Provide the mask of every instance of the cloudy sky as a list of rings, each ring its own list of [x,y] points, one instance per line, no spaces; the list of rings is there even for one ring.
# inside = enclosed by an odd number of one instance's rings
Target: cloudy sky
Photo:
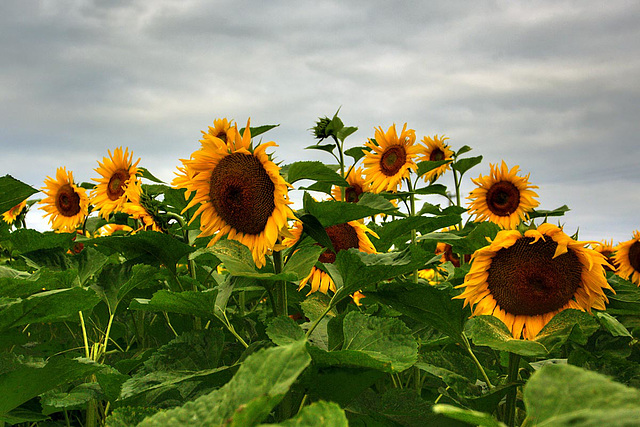
[[[465,177],[464,190],[474,188],[468,178],[489,173],[489,164],[504,160],[530,174],[531,183],[539,186],[540,209],[552,209],[567,203],[571,210],[562,220],[569,235],[579,228],[581,239],[626,241],[640,225],[640,143],[640,3],[636,1],[558,0],[528,2],[497,0],[424,2],[356,1],[308,1],[104,0],[3,0],[0,4],[0,175],[9,174],[39,189],[58,166],[67,166],[78,181],[91,181],[98,161],[116,146],[129,146],[144,167],[168,182],[180,160],[199,147],[199,133],[219,117],[233,118],[243,126],[249,116],[253,125],[279,123],[266,137],[280,144],[274,156],[285,164],[300,160],[331,160],[302,148],[314,142],[309,131],[318,116],[332,115],[338,108],[345,124],[360,127],[347,141],[354,147],[373,135],[374,127],[407,124],[419,135],[447,134],[454,149],[467,144],[485,160]],[[30,226],[47,228],[38,209],[28,219]]]

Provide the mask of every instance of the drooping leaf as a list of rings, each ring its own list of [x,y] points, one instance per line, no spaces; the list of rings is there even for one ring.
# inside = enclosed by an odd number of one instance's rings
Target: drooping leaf
[[[141,167],[137,167],[138,170],[141,171],[141,177],[148,180],[159,184],[163,184],[164,182],[158,178],[153,175],[148,169]]]
[[[160,312],[164,311],[189,315],[210,319],[215,318],[214,313],[214,307],[217,291],[211,290],[201,292],[193,291],[175,292],[164,290],[160,290],[155,293],[151,299],[134,298],[131,302],[128,309],[156,312]]]
[[[93,290],[80,287],[52,290],[35,294],[23,299],[19,298],[10,299],[6,298],[0,298],[0,332],[12,327],[35,323],[63,321],[78,317],[78,312],[92,309],[100,300]]]
[[[316,202],[310,195],[305,195],[304,202],[305,211],[317,218],[324,227],[340,224],[376,215],[381,213],[390,214],[397,212],[397,208],[383,197],[377,194],[369,193],[363,193],[360,197],[357,203],[332,201]]]
[[[531,377],[524,388],[524,401],[527,413],[526,425],[547,426],[616,426],[637,425],[640,415],[640,391],[615,382],[603,375],[566,364],[552,364],[543,367]]]
[[[524,356],[545,356],[548,352],[546,347],[542,344],[538,342],[518,339],[514,339],[511,333],[505,324],[496,317],[488,315],[481,315],[470,318],[467,322],[465,327],[465,331],[472,340],[475,345],[483,346],[487,346],[495,350],[499,350],[506,351]]]
[[[543,329],[539,332],[534,341],[543,345],[550,353],[558,349],[566,342],[570,339],[582,345],[586,344],[588,339],[599,327],[594,317],[583,311],[572,309],[567,309],[555,315]]]
[[[32,195],[40,191],[16,179],[9,175],[6,175],[0,178],[0,214],[8,211]]]
[[[452,162],[452,160],[448,160],[430,161],[422,161],[417,164],[417,176],[420,177],[426,173],[435,169],[439,167]]]
[[[626,327],[615,318],[606,312],[597,312],[596,317],[601,325],[614,336],[619,337],[633,337]]]
[[[308,179],[320,182],[326,182],[334,185],[347,187],[349,185],[346,180],[333,170],[328,167],[320,161],[300,161],[288,165],[286,181],[291,184],[304,179]]]
[[[364,152],[362,147],[353,147],[344,151],[344,154],[354,159],[354,162],[358,162],[361,158],[365,156],[365,152]]]
[[[566,212],[570,211],[567,205],[563,205],[559,207],[552,210],[536,210],[534,209],[528,213],[529,219],[550,217],[563,216]]]
[[[301,341],[289,345],[260,350],[247,358],[232,379],[222,387],[182,406],[159,413],[145,419],[139,427],[175,425],[205,426],[225,424],[231,426],[253,425],[263,420],[280,401],[300,374],[310,364],[310,358],[305,349],[305,343]]]
[[[101,365],[84,358],[69,359],[59,356],[50,358],[47,363],[41,366],[23,365],[13,371],[0,375],[0,394],[2,398],[0,402],[0,415],[3,415],[27,401],[47,391],[59,386],[90,375],[102,369]]]

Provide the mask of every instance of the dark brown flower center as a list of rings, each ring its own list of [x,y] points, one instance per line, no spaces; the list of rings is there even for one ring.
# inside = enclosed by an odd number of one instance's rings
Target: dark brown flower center
[[[549,237],[545,236],[546,242],[541,239],[534,243],[532,237],[523,237],[519,239],[510,247],[499,250],[494,256],[488,271],[488,287],[492,295],[503,310],[514,315],[538,315],[551,312],[561,308],[572,298],[581,283],[582,265],[577,255],[570,249],[565,253],[553,259],[553,257],[558,244]]]
[[[486,196],[486,200],[488,208],[493,214],[500,216],[507,216],[516,211],[520,204],[520,193],[517,187],[513,183],[506,181],[501,181],[492,185],[489,189]]]
[[[325,229],[337,254],[337,252],[351,248],[359,248],[359,241],[356,229],[347,223],[344,223],[325,228]],[[323,263],[334,263],[337,255],[328,250],[320,255],[319,261]]]
[[[640,241],[637,240],[630,246],[629,251],[629,260],[630,264],[633,268],[636,271],[640,271]]]
[[[275,209],[275,202],[274,198],[275,186],[259,159],[253,155],[241,153],[234,153],[222,158],[211,173],[209,194],[211,203],[217,213],[224,221],[238,232],[252,235],[256,235],[263,232],[271,215]]]
[[[381,156],[380,165],[382,173],[387,176],[392,176],[396,174],[402,167],[406,162],[406,152],[405,148],[401,145],[393,145],[386,150]]]
[[[56,208],[59,213],[64,216],[71,217],[77,215],[80,211],[80,198],[71,185],[67,184],[61,186],[56,195],[55,202]]]
[[[361,186],[357,184],[353,184],[355,185],[349,187],[345,189],[345,201],[355,203],[359,201],[359,197],[363,192],[363,190]]]
[[[431,161],[441,161],[445,159],[445,153],[441,150],[439,148],[435,148],[430,154],[429,159]]]
[[[117,200],[124,194],[125,190],[124,186],[129,178],[130,178],[129,171],[124,169],[117,169],[112,175],[108,183],[107,188],[107,195],[109,199],[113,201]]]

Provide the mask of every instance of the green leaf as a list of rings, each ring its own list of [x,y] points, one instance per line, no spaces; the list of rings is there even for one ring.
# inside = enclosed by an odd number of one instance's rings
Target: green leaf
[[[18,229],[10,234],[7,239],[13,249],[22,254],[26,254],[42,250],[56,249],[65,252],[73,245],[73,240],[77,234],[75,233],[63,233],[47,232],[41,233],[35,230],[29,229]]]
[[[2,398],[0,402],[0,415],[4,415],[21,404],[47,391],[64,384],[83,378],[100,370],[102,366],[84,358],[69,359],[58,356],[50,358],[44,366],[23,365],[13,371],[0,375],[0,394]]]
[[[8,211],[32,195],[40,191],[16,179],[9,175],[6,175],[0,178],[0,214]]]
[[[452,164],[452,168],[460,173],[461,176],[470,169],[475,166],[482,162],[483,156],[475,156],[477,157],[472,157],[460,159],[457,160]]]
[[[0,277],[0,295],[4,297],[13,298],[24,298],[43,291],[71,288],[77,285],[77,275],[74,270],[56,271],[52,271],[46,268],[41,269],[32,274],[15,270],[11,273],[9,268],[2,269],[9,277]]]
[[[349,185],[346,180],[333,170],[328,167],[321,162],[317,161],[300,161],[288,165],[286,181],[291,184],[303,179],[310,179],[319,182],[326,182],[334,185],[348,187]]]
[[[440,289],[430,286],[423,286],[411,289],[412,284],[396,282],[387,289],[375,292],[367,293],[367,297],[381,302],[423,324],[428,325],[446,334],[459,343],[464,343],[463,335],[464,325],[470,314],[469,308],[464,308],[461,300],[452,300],[452,291],[445,289]]]
[[[417,176],[420,177],[426,173],[435,169],[439,167],[452,162],[452,160],[429,161],[422,161],[417,164]]]
[[[265,133],[270,130],[279,126],[279,124],[274,124],[276,125],[263,125],[254,127],[250,127],[250,130],[252,139],[259,135]],[[241,136],[244,132],[244,128],[241,128],[240,132]]]
[[[353,127],[350,126],[346,127],[342,127],[338,132],[337,137],[340,141],[344,142],[345,139],[349,136],[357,131],[358,129],[357,127]]]
[[[336,146],[335,144],[315,145],[316,144],[305,147],[305,149],[317,150],[324,151],[330,153],[332,153]]]
[[[460,395],[469,394],[468,391],[475,384],[478,377],[476,368],[473,361],[469,358],[459,353],[441,350],[439,351],[429,351],[420,354],[416,367],[434,376],[439,378],[448,386],[454,389]]]
[[[291,274],[297,278],[293,280],[299,280],[307,277],[320,256],[325,250],[325,249],[317,245],[303,247],[294,252],[289,258],[282,271],[282,274],[287,275]]]
[[[84,244],[90,244],[111,249],[122,254],[128,259],[135,259],[140,257],[150,260],[150,263],[162,264],[166,267],[174,274],[176,273],[176,264],[186,255],[195,250],[195,248],[181,242],[169,235],[162,233],[151,231],[141,231],[133,235],[125,236],[109,236],[85,240]]]
[[[419,247],[411,246],[401,252],[376,254],[368,254],[355,249],[343,250],[338,253],[334,265],[339,270],[343,287],[337,290],[343,297],[369,285],[405,274],[411,273],[416,269],[421,268],[429,256]],[[337,285],[340,282],[333,278]]]
[[[640,417],[640,391],[615,382],[600,374],[569,365],[559,364],[544,366],[530,378],[524,388],[523,397],[527,413],[526,425],[547,426],[619,426],[636,425]]]
[[[607,312],[613,315],[623,315],[640,316],[640,288],[636,284],[622,278],[617,275],[613,275],[607,280],[616,292],[615,295],[608,295],[609,301],[607,308]]]
[[[442,404],[438,404],[433,406],[433,412],[437,414],[441,414],[456,420],[462,421],[480,427],[506,427],[506,425],[492,417],[490,414],[457,407],[450,405]]]
[[[138,170],[141,171],[141,177],[150,181],[155,182],[159,184],[164,184],[164,182],[155,176],[145,168],[141,167],[137,167]]]
[[[19,298],[11,299],[5,298],[0,300],[0,332],[13,327],[34,323],[40,323],[62,321],[77,317],[79,311],[91,310],[100,300],[93,290],[77,287],[76,288],[52,290],[35,294],[23,299]]]
[[[100,387],[96,382],[91,383],[83,383],[75,387],[68,392],[58,392],[50,390],[41,395],[41,404],[43,408],[43,414],[48,415],[66,410],[81,409],[85,406],[87,402],[93,399],[99,400],[102,397]]]
[[[164,311],[189,315],[211,319],[215,318],[213,310],[217,293],[216,291],[210,290],[201,292],[195,291],[174,292],[165,290],[160,290],[155,293],[151,299],[134,298],[131,302],[128,309],[156,312],[160,312]]]
[[[337,366],[353,366],[377,369],[386,372],[401,372],[414,365],[417,359],[417,343],[413,337],[409,328],[399,319],[368,316],[354,311],[346,314],[343,323],[344,344],[342,350],[329,352],[310,346],[310,351],[316,363],[320,365]]]
[[[281,346],[290,344],[301,340],[305,340],[305,333],[296,322],[287,316],[280,316],[273,319],[266,328],[266,332],[270,339],[277,345]]]
[[[391,214],[397,211],[396,207],[382,196],[371,193],[362,193],[357,203],[350,202],[332,201],[317,202],[310,196],[304,198],[304,206],[306,211],[318,219],[324,227],[326,227],[376,215],[382,213]]]
[[[443,228],[457,224],[461,221],[460,215],[456,214],[441,216],[422,216],[412,217],[385,222],[382,227],[375,230],[380,239],[375,241],[376,248],[381,251],[388,250],[395,241],[402,240],[406,241],[410,239],[411,230],[415,229],[424,235]]]
[[[338,404],[331,402],[319,401],[304,407],[296,416],[281,423],[276,426],[289,427],[324,427],[328,426],[335,427],[348,427],[348,422],[345,413]],[[261,424],[260,427],[275,426],[277,424]]]
[[[540,218],[551,217],[562,216],[570,210],[566,204],[562,206],[557,208],[553,210],[536,210],[534,209],[528,213],[529,219]]]
[[[456,153],[456,157],[457,157],[463,154],[472,150],[472,148],[467,145],[463,145]]]
[[[328,235],[325,228],[321,223],[315,216],[309,214],[305,214],[298,217],[303,225],[303,232],[307,234],[322,246],[334,252],[335,252],[332,241]],[[305,193],[305,197],[309,194]]]
[[[222,387],[180,407],[161,412],[145,419],[139,427],[175,425],[206,426],[225,424],[231,426],[240,426],[253,425],[263,420],[280,401],[300,374],[310,364],[310,358],[305,349],[305,343],[302,341],[286,346],[259,350],[247,358],[232,379]]]
[[[600,327],[594,317],[583,311],[572,309],[567,309],[555,315],[543,329],[539,332],[534,341],[544,345],[550,353],[554,351],[559,350],[562,345],[570,339],[582,345],[586,344],[588,338]]]
[[[105,420],[105,427],[129,427],[138,425],[141,422],[147,417],[153,415],[159,411],[159,408],[151,407],[152,408],[137,406],[124,406],[113,409]]]
[[[303,378],[303,384],[308,390],[308,395],[314,399],[324,399],[333,401],[345,407],[356,398],[365,390],[372,386],[375,382],[388,375],[384,372],[376,369],[358,368],[351,366],[332,366],[314,370]]]
[[[631,333],[627,329],[624,325],[619,322],[616,318],[605,312],[596,312],[595,315],[600,324],[615,337],[633,337]]]
[[[156,282],[156,275],[157,269],[151,266],[139,264],[132,266],[131,275],[126,282],[119,287],[116,298],[118,304],[123,300],[128,293],[135,289],[140,289],[149,287],[149,285]]]
[[[365,156],[365,152],[363,151],[362,147],[352,147],[352,148],[345,150],[344,153],[346,155],[353,158],[355,163]]]
[[[544,345],[538,342],[516,339],[513,338],[511,333],[505,324],[499,319],[493,316],[487,315],[481,315],[470,318],[467,322],[465,327],[465,331],[472,340],[475,345],[482,346],[487,346],[495,350],[506,351],[523,356],[545,356],[548,352]]]

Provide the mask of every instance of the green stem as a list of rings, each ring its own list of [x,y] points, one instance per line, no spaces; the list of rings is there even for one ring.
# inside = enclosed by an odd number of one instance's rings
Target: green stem
[[[79,311],[79,314],[81,325],[85,350],[85,355],[87,359],[90,359],[90,354],[88,340],[85,323],[84,320],[83,315],[81,311]]]
[[[515,426],[515,422],[517,393],[517,387],[513,387],[508,390],[506,398],[505,417],[506,424],[510,427]],[[517,382],[518,378],[519,365],[521,356],[513,353],[509,353],[509,360],[507,384],[511,385],[516,382]]]
[[[275,283],[276,295],[276,311],[277,315],[288,316],[287,285],[286,281],[282,280]],[[273,254],[274,270],[275,274],[281,273],[283,268],[283,264],[282,255],[280,251],[274,251]]]
[[[461,207],[461,194],[460,190],[461,180],[462,176],[458,177],[457,171],[452,166],[452,171],[453,173],[455,190],[456,202],[456,207]],[[462,267],[465,263],[465,258],[464,254],[458,254],[460,265]],[[463,227],[462,217],[458,226],[458,230],[462,231]]]
[[[311,325],[309,329],[306,334],[306,339],[308,339],[316,328],[320,322],[328,313],[333,307],[333,303],[338,293],[336,293],[332,298],[329,303],[327,307],[324,311]]]
[[[462,336],[464,344],[468,352],[469,353],[484,379],[489,388],[493,388],[493,386],[488,377],[483,367],[475,355],[472,349],[469,341],[465,334],[463,332]]]
[[[413,191],[413,187],[410,178],[407,178],[406,180],[408,187],[410,204],[409,208],[411,217],[414,217],[416,213],[415,195]],[[417,243],[417,234],[416,229],[411,229],[411,243],[414,247]],[[413,281],[416,285],[419,279],[418,268],[416,267],[413,272]]]
[[[109,338],[110,332],[115,315],[111,314],[109,318],[107,329],[105,333],[104,342],[102,349],[98,357],[100,359],[106,355],[107,350],[107,346]],[[102,360],[98,360],[96,361],[100,361]]]

